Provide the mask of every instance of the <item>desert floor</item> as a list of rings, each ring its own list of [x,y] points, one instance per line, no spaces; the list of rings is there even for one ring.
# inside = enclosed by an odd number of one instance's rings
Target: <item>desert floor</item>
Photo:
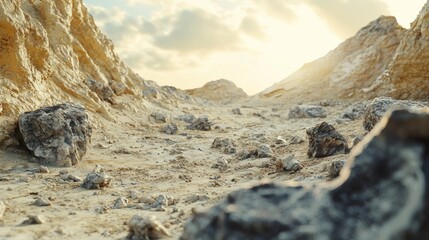
[[[196,211],[200,211],[215,204],[234,190],[254,185],[262,181],[272,181],[281,183],[292,180],[300,182],[312,183],[330,180],[328,176],[328,168],[332,160],[348,159],[348,155],[339,155],[318,159],[307,158],[308,141],[306,137],[305,129],[323,121],[331,122],[350,142],[356,136],[364,133],[362,118],[354,121],[343,120],[339,117],[350,104],[345,102],[337,102],[324,108],[330,113],[327,118],[288,119],[289,108],[294,105],[286,103],[278,104],[248,101],[223,105],[208,104],[203,106],[180,104],[176,107],[169,107],[147,104],[140,109],[113,110],[112,115],[117,116],[113,122],[92,116],[94,126],[91,147],[79,165],[68,168],[49,167],[50,173],[38,173],[39,164],[30,162],[31,156],[20,148],[11,148],[0,152],[0,184],[1,200],[6,204],[7,209],[0,223],[0,239],[123,239],[128,233],[127,221],[135,214],[153,215],[169,229],[173,239],[179,238],[186,220]],[[275,154],[275,158],[267,158],[239,160],[236,155],[223,153],[220,149],[210,148],[215,137],[226,137],[236,142],[238,151],[254,144],[265,143],[271,145]],[[59,171],[68,170],[70,174],[83,178],[99,163],[113,179],[111,186],[100,190],[90,190],[80,187],[82,182],[63,181],[60,177]],[[211,131],[186,130],[186,122],[175,119],[182,113],[189,113],[198,116],[207,115],[214,124]],[[151,121],[147,116],[152,112],[164,112],[168,117],[168,121],[178,123],[179,133],[175,135],[168,135],[159,131],[164,124]],[[152,197],[161,194],[173,197],[176,204],[167,207],[164,212],[149,208],[145,203]],[[291,153],[305,166],[301,171],[294,173],[284,172],[277,162]],[[306,140],[301,144],[277,144],[276,139],[279,135],[287,140],[293,136],[300,136]],[[33,225],[21,225],[30,215],[43,215],[46,219],[46,223]],[[120,209],[113,209],[114,200],[122,196],[128,199],[128,206]],[[33,204],[37,197],[50,198],[52,206],[41,207]],[[241,109],[242,115],[234,115],[231,110],[237,107]],[[218,163],[228,161],[227,166]]]

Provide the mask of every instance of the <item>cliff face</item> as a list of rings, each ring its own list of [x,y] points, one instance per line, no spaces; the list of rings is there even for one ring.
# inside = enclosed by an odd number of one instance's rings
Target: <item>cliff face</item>
[[[233,82],[223,79],[207,82],[203,87],[194,89],[186,90],[187,93],[192,96],[219,102],[224,102],[237,100],[248,96],[242,89],[237,87]]]
[[[362,90],[371,86],[373,81],[383,72],[391,61],[403,35],[405,30],[399,25],[394,17],[388,17],[382,16],[361,29],[355,36],[347,40],[323,57],[310,63],[306,64],[300,69],[287,78],[262,92],[260,95],[266,97],[292,97],[308,98],[312,99],[331,97],[358,98],[369,94]]]
[[[10,131],[11,126],[10,122],[15,121],[19,113],[39,107],[72,100],[84,105],[92,112],[103,112],[119,95],[126,94],[137,95],[141,87],[142,79],[125,66],[114,52],[112,43],[96,26],[93,19],[88,13],[81,0],[18,0],[16,1],[1,1],[0,6],[0,119],[1,126],[0,130],[1,136]]]
[[[386,72],[380,78],[378,82],[379,84],[378,88],[381,93],[397,98],[425,99],[425,100],[429,99],[429,73],[428,69],[429,63],[429,2],[427,2],[420,12],[416,20],[411,24],[411,28],[407,30],[402,38],[399,46],[396,51],[395,55]]]

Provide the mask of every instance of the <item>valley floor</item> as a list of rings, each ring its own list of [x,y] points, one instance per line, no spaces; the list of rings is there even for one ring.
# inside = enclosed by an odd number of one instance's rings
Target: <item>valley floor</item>
[[[364,133],[361,118],[354,121],[341,119],[340,116],[349,105],[345,101],[325,107],[328,113],[328,118],[288,119],[290,104],[274,105],[260,103],[256,105],[250,102],[218,106],[210,105],[202,107],[190,105],[164,111],[171,122],[178,123],[179,133],[171,136],[159,131],[163,125],[149,121],[147,115],[153,107],[147,107],[145,112],[137,111],[132,119],[127,119],[127,114],[117,121],[129,123],[116,124],[103,120],[98,121],[93,131],[92,146],[79,165],[68,168],[49,167],[50,173],[38,173],[38,164],[29,162],[31,157],[23,150],[11,149],[0,152],[0,200],[6,203],[7,209],[0,224],[0,239],[123,239],[128,233],[127,221],[135,214],[153,215],[169,229],[173,239],[179,238],[186,220],[193,212],[202,210],[215,204],[229,193],[237,189],[251,186],[261,181],[271,180],[279,183],[291,180],[311,183],[329,180],[328,167],[333,160],[347,159],[348,155],[338,155],[319,159],[307,157],[308,141],[306,137],[305,129],[323,121],[331,122],[350,142],[354,137]],[[275,154],[273,158],[247,159],[241,160],[234,154],[225,154],[220,149],[210,148],[215,137],[231,138],[236,144],[238,152],[250,146],[265,143],[271,146]],[[83,179],[99,163],[113,179],[113,185],[102,190],[88,190],[80,187],[81,182],[70,182],[61,180],[59,172],[66,169],[71,174]],[[186,130],[186,122],[175,119],[185,112],[196,116],[207,115],[214,124],[211,131]],[[147,206],[144,202],[152,196],[156,197],[161,194],[173,197],[176,204],[167,207],[164,212]],[[279,168],[278,161],[291,154],[305,166],[300,172],[288,173]],[[38,225],[20,225],[29,215],[43,215],[46,219],[45,223]],[[304,142],[297,144],[280,144],[275,141],[278,136],[282,136],[285,140],[293,136],[304,138]],[[128,199],[128,207],[113,210],[114,201],[122,196]],[[51,200],[52,206],[42,207],[32,204],[38,196]],[[237,107],[241,109],[242,115],[233,114],[231,110]],[[117,116],[121,115],[119,110]]]

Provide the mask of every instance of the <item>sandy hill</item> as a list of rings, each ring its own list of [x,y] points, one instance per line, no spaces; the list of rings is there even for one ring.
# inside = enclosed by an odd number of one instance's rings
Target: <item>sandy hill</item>
[[[410,28],[406,30],[399,25],[394,17],[383,16],[373,21],[363,28],[354,36],[346,40],[325,56],[305,65],[300,69],[285,79],[260,93],[262,98],[271,98],[284,97],[290,99],[294,99],[298,97],[302,100],[307,99],[329,98],[334,95],[342,98],[359,99],[369,99],[376,96],[385,95],[401,98],[428,99],[428,74],[423,70],[427,63],[427,54],[429,47],[427,40],[427,31],[425,27],[428,23],[428,4],[426,4]]]
[[[221,101],[223,102],[232,101],[245,98],[248,96],[242,89],[237,87],[233,82],[223,79],[207,82],[205,85],[200,88],[186,90],[187,93],[192,96],[201,98],[214,101]]]

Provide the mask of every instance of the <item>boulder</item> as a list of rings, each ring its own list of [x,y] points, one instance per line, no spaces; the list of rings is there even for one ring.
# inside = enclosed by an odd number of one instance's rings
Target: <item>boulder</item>
[[[307,154],[309,157],[313,157],[320,158],[329,156],[337,154],[344,154],[349,152],[348,143],[344,136],[337,132],[335,128],[331,125],[326,122],[319,123],[315,127],[307,129],[306,131],[309,141],[309,148]]]
[[[289,115],[288,114],[289,119],[298,118],[326,118],[327,116],[326,110],[322,107],[321,106],[303,105],[298,105],[291,109],[290,108]]]
[[[90,144],[92,129],[86,112],[84,107],[78,104],[72,103],[63,104],[42,108],[38,110],[24,113],[19,116],[18,125],[20,138],[27,149],[31,151],[36,158],[41,164],[48,165],[52,165],[60,167],[66,167],[78,164],[86,152]]]
[[[386,240],[393,239],[429,239],[429,172],[429,112],[419,114],[402,110],[396,111],[366,138],[361,152],[355,152],[353,157],[349,159],[344,169],[348,174],[343,174],[335,181],[326,184],[312,185],[284,185],[267,183],[250,188],[236,191],[228,195],[224,200],[207,211],[192,216],[185,226],[182,238],[187,240],[200,239],[351,239],[359,240],[376,239]]]
[[[186,127],[188,128],[186,129],[193,130],[207,131],[211,130],[211,126],[213,125],[208,119],[208,117],[200,117],[196,119]]]
[[[396,100],[392,98],[386,97],[380,97],[374,99],[365,109],[363,125],[366,131],[371,131],[376,124],[380,121],[384,114],[390,110],[409,109],[418,109],[426,106],[428,104],[424,102],[419,102],[407,100]]]
[[[86,82],[86,84],[90,90],[96,93],[96,94],[101,100],[111,102],[114,95],[114,92],[111,87],[93,79],[88,79]]]

